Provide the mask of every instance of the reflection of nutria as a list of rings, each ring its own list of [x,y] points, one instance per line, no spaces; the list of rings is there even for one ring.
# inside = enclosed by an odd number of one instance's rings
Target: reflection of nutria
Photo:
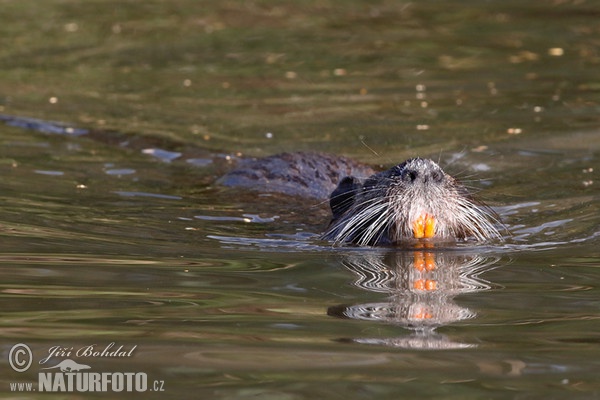
[[[397,244],[413,239],[429,238],[434,239],[462,239],[473,238],[480,241],[501,237],[493,222],[497,222],[492,210],[474,200],[467,189],[446,173],[434,162],[427,159],[415,158],[406,161],[388,170],[373,175],[363,181],[354,177],[345,177],[330,196],[330,204],[333,214],[333,218],[327,230],[321,237],[339,243],[352,243],[360,245],[374,245]]]

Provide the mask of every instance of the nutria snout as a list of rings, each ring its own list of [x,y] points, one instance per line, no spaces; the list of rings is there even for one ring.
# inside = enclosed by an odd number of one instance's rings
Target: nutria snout
[[[482,203],[475,200],[465,186],[443,171],[441,167],[431,159],[413,158],[382,172],[372,175],[363,182],[354,177],[343,178],[330,197],[330,205],[333,215],[330,225],[321,238],[340,244],[345,242],[360,245],[375,245],[398,244],[417,239],[440,240],[456,239],[461,240],[472,238],[479,242],[502,237],[494,225],[499,222],[494,212]]]

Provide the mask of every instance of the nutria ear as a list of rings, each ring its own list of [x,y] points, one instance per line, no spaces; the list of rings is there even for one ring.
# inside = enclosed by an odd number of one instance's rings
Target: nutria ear
[[[359,180],[357,178],[349,176],[350,177],[344,177],[339,183],[337,187],[330,196],[330,208],[331,208],[334,220],[340,217],[353,205],[355,196],[361,185]]]

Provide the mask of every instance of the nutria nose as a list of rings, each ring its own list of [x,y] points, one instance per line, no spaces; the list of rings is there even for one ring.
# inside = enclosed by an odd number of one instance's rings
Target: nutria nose
[[[437,183],[441,183],[443,179],[443,175],[440,171],[436,169],[432,169],[432,166],[424,165],[424,166],[413,168],[405,168],[401,174],[401,178],[404,182],[409,183],[413,183],[417,181],[421,183],[426,183],[430,182]]]
[[[404,170],[401,176],[402,176],[402,179],[406,182],[413,182],[417,179],[418,175],[419,175],[417,171],[413,170]]]

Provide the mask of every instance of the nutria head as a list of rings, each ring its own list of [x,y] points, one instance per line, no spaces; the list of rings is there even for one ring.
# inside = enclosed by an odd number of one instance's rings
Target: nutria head
[[[353,177],[345,177],[331,195],[330,201],[333,217],[329,227],[322,237],[337,243],[352,243],[360,245],[375,245],[398,244],[416,239],[444,240],[473,238],[482,241],[502,237],[493,224],[498,222],[493,211],[473,198],[466,187],[444,172],[438,164],[429,159],[415,158],[406,161],[386,171],[375,174],[362,182]]]

